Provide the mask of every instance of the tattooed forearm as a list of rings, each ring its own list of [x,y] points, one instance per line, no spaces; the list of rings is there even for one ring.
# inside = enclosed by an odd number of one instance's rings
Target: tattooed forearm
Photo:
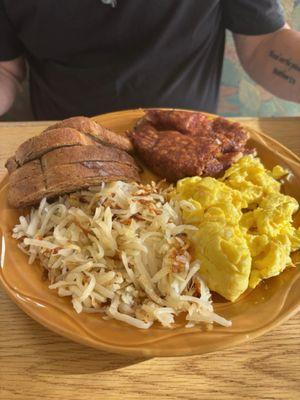
[[[251,78],[271,93],[286,100],[300,103],[300,55],[299,51],[300,45],[300,32],[291,29],[286,25],[281,29],[269,34],[258,36],[254,36],[234,34],[237,51],[244,68]]]
[[[294,62],[291,58],[287,58],[276,52],[270,49],[269,56],[271,58],[282,65],[287,68],[282,69],[275,67],[273,69],[273,74],[284,79],[289,83],[293,85],[297,82],[295,76],[291,75],[291,72],[300,72],[300,65]]]

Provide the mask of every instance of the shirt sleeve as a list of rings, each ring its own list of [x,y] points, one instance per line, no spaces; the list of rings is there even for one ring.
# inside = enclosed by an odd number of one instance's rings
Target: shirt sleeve
[[[285,21],[283,8],[280,4],[279,0],[222,0],[224,23],[225,21],[225,27],[235,33],[247,35],[257,35],[271,33],[283,27]]]
[[[6,13],[4,2],[3,0],[0,0],[0,61],[8,61],[13,59],[21,55],[23,51],[22,50],[22,45]]]

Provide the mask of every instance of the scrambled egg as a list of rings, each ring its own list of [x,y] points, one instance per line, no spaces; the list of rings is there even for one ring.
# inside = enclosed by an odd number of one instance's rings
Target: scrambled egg
[[[262,280],[279,274],[288,266],[292,265],[290,253],[300,248],[300,228],[296,229],[292,224],[292,216],[298,210],[299,204],[294,198],[280,193],[280,182],[276,181],[288,173],[280,166],[274,167],[272,171],[266,170],[260,160],[251,156],[245,156],[230,167],[220,179],[208,177],[203,178],[199,177],[186,178],[178,181],[174,195],[181,201],[184,223],[192,224],[198,227],[197,231],[193,233],[191,239],[194,245],[195,255],[201,262],[200,274],[206,281],[210,289],[220,294],[228,300],[235,301],[248,287],[253,288]]]

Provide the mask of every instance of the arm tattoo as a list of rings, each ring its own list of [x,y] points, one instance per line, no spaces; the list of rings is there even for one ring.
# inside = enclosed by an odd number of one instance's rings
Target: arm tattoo
[[[272,50],[271,49],[268,56],[285,68],[283,69],[275,67],[273,69],[273,74],[284,79],[288,83],[294,85],[296,82],[296,78],[289,74],[294,71],[296,72],[300,72],[300,65],[294,62],[291,58],[287,58],[276,52]]]

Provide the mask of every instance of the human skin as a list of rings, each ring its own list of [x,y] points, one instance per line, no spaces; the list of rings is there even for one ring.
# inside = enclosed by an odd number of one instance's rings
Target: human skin
[[[21,56],[17,58],[12,60],[0,62],[0,115],[4,114],[9,110],[12,105],[17,94],[21,89],[21,82],[25,79],[26,73],[26,68],[24,60]]]
[[[254,36],[250,36],[234,34],[234,38],[237,51],[241,64],[250,77],[267,90],[278,97],[291,101],[300,103],[300,32],[292,30],[286,23],[283,28],[273,33],[264,35]]]

